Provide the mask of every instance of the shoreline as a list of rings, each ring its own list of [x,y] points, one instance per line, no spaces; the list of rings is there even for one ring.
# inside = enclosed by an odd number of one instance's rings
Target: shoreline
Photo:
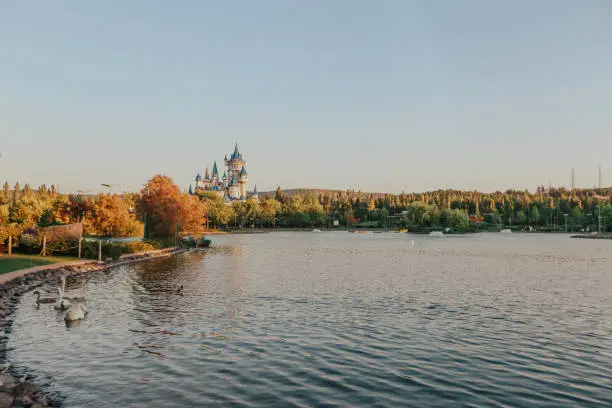
[[[573,235],[569,238],[583,239],[587,239],[606,240],[612,240],[612,235],[602,235],[594,234],[592,235]]]
[[[63,403],[45,393],[26,377],[19,380],[16,372],[12,370],[7,354],[7,341],[12,329],[12,324],[16,307],[22,295],[45,284],[56,282],[59,275],[63,273],[67,276],[82,275],[94,272],[104,271],[114,267],[168,257],[189,251],[187,249],[175,247],[158,250],[124,255],[117,260],[109,260],[99,264],[94,260],[78,260],[55,264],[43,265],[19,270],[0,275],[0,408],[19,406],[36,408],[37,407],[60,407]]]

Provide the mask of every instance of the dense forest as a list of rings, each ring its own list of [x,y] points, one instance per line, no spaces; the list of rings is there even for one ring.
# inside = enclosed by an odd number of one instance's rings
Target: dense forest
[[[27,184],[10,186],[6,182],[0,192],[0,243],[10,235],[19,237],[23,231],[33,228],[82,222],[87,235],[106,236],[170,236],[179,231],[183,233],[198,232],[206,228],[308,228],[312,227],[387,228],[407,228],[415,231],[444,228],[463,230],[509,228],[522,229],[534,228],[541,231],[590,230],[612,231],[612,188],[592,189],[539,188],[534,192],[509,190],[504,192],[485,193],[473,191],[440,190],[422,193],[380,194],[368,194],[355,191],[314,191],[302,190],[288,195],[280,187],[274,192],[227,205],[220,197],[198,190],[192,195],[181,190],[170,178],[158,175],[149,180],[140,192],[125,194],[101,194],[94,196],[79,194],[60,194],[55,188],[42,185],[34,189]]]

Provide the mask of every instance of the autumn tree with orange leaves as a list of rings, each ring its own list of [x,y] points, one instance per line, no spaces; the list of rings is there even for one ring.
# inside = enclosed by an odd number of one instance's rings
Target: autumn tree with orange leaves
[[[91,234],[107,236],[129,237],[134,236],[142,236],[143,228],[142,222],[138,221],[135,214],[130,207],[129,201],[124,199],[118,195],[99,194],[91,204],[91,208],[84,221],[84,226],[86,231]]]
[[[202,231],[206,209],[205,205],[197,197],[181,192],[179,188],[170,177],[162,175],[156,175],[147,182],[141,191],[137,203],[138,212],[146,219],[149,225],[149,233],[156,237],[165,237],[175,235],[178,221],[179,232],[197,233]]]

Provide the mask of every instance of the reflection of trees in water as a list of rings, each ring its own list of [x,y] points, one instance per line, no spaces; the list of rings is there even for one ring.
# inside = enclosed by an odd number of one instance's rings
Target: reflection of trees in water
[[[182,330],[190,314],[198,313],[196,309],[198,302],[193,295],[198,276],[202,275],[202,269],[204,254],[200,252],[193,252],[133,265],[132,276],[132,289],[130,293],[135,303],[133,320],[130,325],[130,330],[133,334],[132,339],[132,346],[154,356],[163,357],[174,342],[172,339],[176,336],[189,335]],[[183,284],[185,295],[181,296],[176,291]]]
[[[222,246],[203,251],[195,251],[176,256],[130,266],[131,284],[131,294],[134,304],[133,320],[130,325],[130,330],[133,334],[133,346],[149,352],[166,354],[174,343],[179,344],[178,337],[209,334],[216,327],[224,331],[231,331],[239,321],[243,306],[246,265],[242,246]],[[177,288],[184,285],[184,296],[177,295]]]

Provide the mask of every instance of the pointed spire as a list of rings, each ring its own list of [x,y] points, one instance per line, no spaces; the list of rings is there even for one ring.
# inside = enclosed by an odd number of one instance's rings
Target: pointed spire
[[[198,172],[195,178],[196,183],[197,182],[201,181],[201,176],[199,172]]]
[[[232,160],[237,159],[242,159],[242,156],[239,151],[238,147],[238,143],[236,141],[235,146],[235,148],[233,153],[231,156],[231,158]]]
[[[188,189],[189,195],[193,195],[194,194],[192,189],[192,185],[190,183],[189,187],[189,191]]]
[[[225,170],[222,177],[223,180],[227,180],[228,176],[227,178],[227,173]]]
[[[204,181],[205,179],[205,181],[209,181],[210,180],[210,176],[208,166],[205,171]]]
[[[229,184],[231,186],[232,186],[237,184],[237,180],[235,174],[232,177],[232,178]]]
[[[258,196],[257,186],[255,185],[254,187],[253,196]]]
[[[243,177],[247,176],[248,174],[245,166],[243,166],[240,172],[240,176]]]
[[[218,170],[216,161],[214,161],[212,172],[212,177],[213,179],[218,178]]]

